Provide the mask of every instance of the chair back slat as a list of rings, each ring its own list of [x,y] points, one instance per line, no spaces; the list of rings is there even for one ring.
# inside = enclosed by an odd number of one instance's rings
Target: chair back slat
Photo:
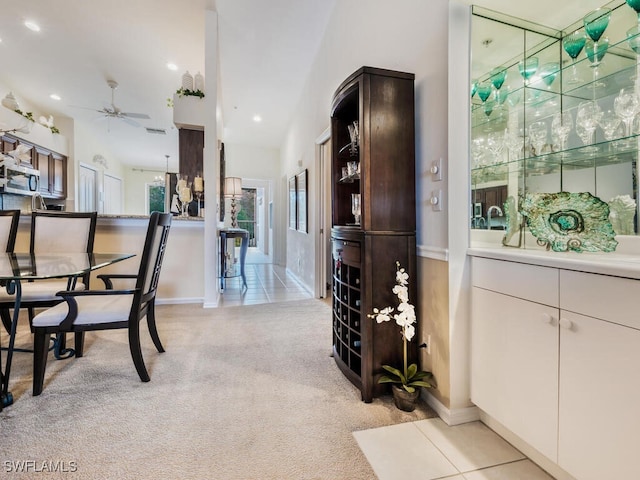
[[[140,290],[142,303],[154,298],[157,287],[171,223],[172,215],[168,213],[153,212],[150,217],[149,223],[141,260],[136,287]]]
[[[0,210],[0,249],[4,244],[5,248],[5,252],[13,252],[14,250],[20,214],[20,210]]]

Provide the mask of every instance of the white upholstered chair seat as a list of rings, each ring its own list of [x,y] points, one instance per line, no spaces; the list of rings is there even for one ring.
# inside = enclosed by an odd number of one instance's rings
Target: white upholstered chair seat
[[[132,295],[122,294],[124,295],[92,295],[75,297],[78,305],[78,314],[73,325],[88,325],[108,323],[127,321],[132,307]],[[46,327],[57,326],[66,318],[68,311],[68,304],[63,302],[36,315],[33,319],[33,327]]]
[[[32,282],[21,282],[22,293],[21,302],[44,302],[49,301],[55,298],[57,292],[67,290],[68,284],[66,278],[61,280],[47,280]],[[13,302],[14,295],[9,295],[5,288],[0,288],[0,302],[9,301]],[[85,290],[85,284],[78,280],[74,290]]]

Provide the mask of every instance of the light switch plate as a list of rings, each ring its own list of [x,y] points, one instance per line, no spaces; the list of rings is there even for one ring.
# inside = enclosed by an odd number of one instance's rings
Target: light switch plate
[[[431,167],[430,166],[430,171],[432,175],[432,180],[435,181],[441,181],[442,179],[442,158],[433,161]]]
[[[436,190],[431,193],[430,202],[432,206],[433,211],[442,211],[442,191],[440,190]]]

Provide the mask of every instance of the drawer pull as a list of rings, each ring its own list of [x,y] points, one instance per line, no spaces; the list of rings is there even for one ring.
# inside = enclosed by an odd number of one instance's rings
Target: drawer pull
[[[547,313],[546,313],[542,315],[542,317],[543,323],[553,325],[554,323],[555,318],[551,315]]]
[[[560,326],[566,329],[571,330],[573,326],[573,322],[570,320],[565,318],[561,318],[559,322]]]

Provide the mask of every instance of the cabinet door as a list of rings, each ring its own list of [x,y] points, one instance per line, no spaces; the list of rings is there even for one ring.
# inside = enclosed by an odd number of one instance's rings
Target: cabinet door
[[[472,292],[473,304],[471,354],[471,395],[474,403],[551,460],[557,461],[558,352],[558,309],[475,287]]]
[[[637,478],[640,470],[640,384],[637,380],[640,361],[640,331],[627,327],[568,312],[561,311],[560,343],[559,452],[559,465],[580,480],[625,479]]]
[[[52,152],[51,159],[52,177],[51,192],[54,196],[64,198],[66,197],[66,157],[53,153]]]
[[[43,194],[50,194],[51,190],[50,171],[50,152],[46,150],[36,147],[35,152],[35,156],[36,160],[35,167],[39,170],[40,174],[40,186],[39,191]]]
[[[2,153],[7,153],[13,150],[17,147],[18,143],[17,139],[12,137],[5,136],[1,136],[1,145]]]

